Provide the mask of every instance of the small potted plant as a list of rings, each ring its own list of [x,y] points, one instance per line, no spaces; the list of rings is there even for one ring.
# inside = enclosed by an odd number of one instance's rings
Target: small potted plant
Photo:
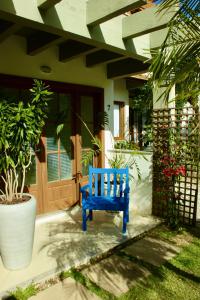
[[[0,170],[2,187],[0,191],[0,253],[5,267],[12,270],[20,269],[26,267],[31,261],[35,225],[36,207],[36,200],[32,195],[24,193],[25,180],[26,172],[31,163],[32,152],[38,144],[45,121],[47,117],[47,112],[48,98],[51,93],[41,81],[34,80],[33,88],[30,90],[32,97],[26,104],[20,101],[13,102],[2,99],[0,103]]]

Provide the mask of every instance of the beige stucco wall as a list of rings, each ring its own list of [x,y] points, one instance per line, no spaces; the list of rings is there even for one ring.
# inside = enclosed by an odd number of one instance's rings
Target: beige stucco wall
[[[125,119],[127,125],[128,115],[128,92],[126,89],[125,80],[121,79],[114,81],[106,78],[106,66],[102,65],[91,68],[86,68],[85,65],[84,57],[72,60],[66,63],[58,62],[58,51],[57,47],[53,47],[34,56],[26,55],[26,43],[24,38],[16,36],[12,36],[5,41],[0,46],[0,55],[1,59],[0,66],[0,73],[20,76],[43,79],[79,84],[94,86],[104,88],[105,111],[107,111],[110,119],[109,126],[106,131],[105,136],[105,148],[108,149],[112,148],[112,134],[109,132],[113,130],[113,104],[115,100],[124,101],[126,105],[125,108]],[[39,67],[44,65],[49,66],[52,70],[50,74],[42,73]],[[108,112],[108,105],[110,105],[110,109]]]

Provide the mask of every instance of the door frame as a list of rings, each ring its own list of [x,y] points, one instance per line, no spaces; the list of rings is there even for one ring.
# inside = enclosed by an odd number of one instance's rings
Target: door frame
[[[75,106],[78,105],[80,96],[93,96],[95,100],[94,103],[94,108],[97,111],[104,111],[104,89],[102,88],[84,85],[53,81],[41,79],[45,84],[49,86],[52,92],[63,93],[65,94],[70,93],[72,96],[73,101],[75,101]],[[10,75],[0,74],[0,85],[10,88],[24,89],[28,89],[32,88],[33,82],[33,78],[29,78],[25,77]],[[37,177],[38,183],[38,193],[40,193],[41,200],[39,202],[40,213],[44,213],[45,209],[45,198],[43,195],[41,198],[41,194],[44,195],[45,187],[39,184],[44,174],[46,162],[45,157],[45,153],[42,154],[38,153],[36,154],[38,163],[37,176],[40,173],[39,177]],[[104,167],[105,163],[105,150],[104,131],[103,129],[99,132],[98,136],[101,141],[103,150],[100,154],[98,158],[98,167]],[[79,165],[79,170],[76,162],[79,161],[80,166],[80,151],[75,151],[74,155],[74,161],[76,161],[72,163],[76,165],[75,169],[73,168],[76,172],[76,174],[81,171]],[[77,133],[78,128],[73,129],[76,131],[73,138],[76,145],[77,141],[80,135],[80,131]],[[77,198],[80,202],[80,182],[78,182],[77,187]],[[42,137],[41,142],[43,145],[44,141],[44,137]],[[35,187],[32,185],[33,191]],[[72,121],[76,124],[78,122]]]

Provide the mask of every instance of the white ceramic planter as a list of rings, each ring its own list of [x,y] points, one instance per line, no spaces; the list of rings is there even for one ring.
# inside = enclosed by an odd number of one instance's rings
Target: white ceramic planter
[[[33,243],[35,226],[36,210],[36,200],[32,195],[26,194],[32,198],[30,200],[23,203],[16,204],[10,205],[4,205],[0,204],[0,252],[3,263],[6,268],[11,270],[15,270],[24,268],[30,264],[32,256]]]

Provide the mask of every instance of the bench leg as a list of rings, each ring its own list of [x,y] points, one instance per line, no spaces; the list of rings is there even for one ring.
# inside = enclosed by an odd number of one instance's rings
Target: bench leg
[[[85,231],[87,230],[87,223],[86,225],[87,220],[86,213],[86,209],[82,209],[82,230]]]
[[[124,210],[123,215],[123,224],[122,233],[125,234],[126,232],[126,213]]]
[[[129,223],[129,211],[127,211],[127,215],[126,220],[127,218],[127,223]]]
[[[127,208],[123,213],[123,226],[122,231],[124,235],[126,232],[126,228],[127,224],[129,221],[129,212]]]
[[[93,211],[91,210],[89,210],[89,220],[92,221],[93,219]]]

